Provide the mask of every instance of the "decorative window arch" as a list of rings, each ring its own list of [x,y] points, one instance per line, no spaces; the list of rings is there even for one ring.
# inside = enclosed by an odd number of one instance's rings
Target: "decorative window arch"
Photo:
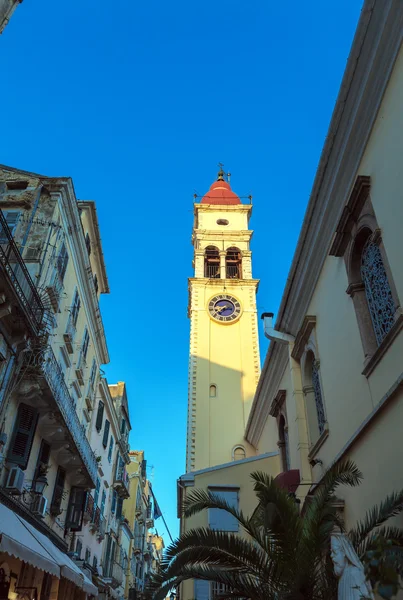
[[[312,344],[308,344],[306,351],[302,359],[303,385],[303,389],[306,401],[307,418],[311,444],[315,444],[318,440],[327,430],[327,424],[320,374],[320,364],[315,355]]]
[[[332,246],[330,252],[330,256],[344,257],[349,283],[347,291],[353,302],[364,352],[364,375],[368,376],[382,356],[386,347],[390,344],[403,324],[403,318],[399,310],[400,303],[391,272],[382,238],[370,197],[370,178],[366,176],[358,176],[345,209],[337,226]],[[382,350],[377,351],[382,344]]]
[[[238,248],[234,247],[227,248],[226,255],[225,263],[226,269],[226,279],[242,279],[242,256],[241,252]]]
[[[217,386],[215,384],[211,384],[209,387],[209,397],[212,398],[216,398],[217,396]]]
[[[279,447],[283,471],[290,471],[289,443],[288,434],[288,428],[284,414],[280,414],[278,422],[279,439],[278,444]]]
[[[220,278],[220,257],[218,248],[214,246],[209,246],[205,248],[204,271],[204,276],[208,278]]]
[[[244,446],[240,445],[238,445],[233,448],[232,453],[232,457],[233,461],[235,461],[242,460],[246,458],[246,452]]]

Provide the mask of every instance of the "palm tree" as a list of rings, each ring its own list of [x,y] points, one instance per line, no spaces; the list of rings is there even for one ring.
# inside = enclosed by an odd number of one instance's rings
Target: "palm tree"
[[[186,532],[167,549],[161,567],[161,572],[153,583],[153,600],[161,600],[166,597],[170,590],[186,580],[199,579],[221,584],[226,591],[219,598],[238,598],[254,600],[329,600],[336,597],[337,582],[333,574],[333,567],[330,557],[330,537],[335,528],[344,529],[335,504],[335,490],[339,485],[358,486],[362,479],[362,474],[351,460],[335,464],[327,473],[313,495],[308,496],[301,511],[293,498],[270,477],[264,473],[256,472],[251,475],[257,500],[257,507],[251,517],[246,517],[243,512],[232,507],[217,494],[195,489],[187,498],[183,507],[184,516],[189,517],[206,509],[222,509],[235,517],[245,533],[242,537],[237,534],[206,528],[198,528]],[[369,511],[365,516],[348,534],[350,539],[360,556],[367,552],[380,536],[403,543],[403,531],[393,527],[381,527],[385,522],[403,509],[403,491],[389,495],[379,506]]]

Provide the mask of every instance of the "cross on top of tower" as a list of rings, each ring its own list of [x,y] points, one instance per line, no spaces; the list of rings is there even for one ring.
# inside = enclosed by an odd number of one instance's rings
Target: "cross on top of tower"
[[[217,177],[217,181],[224,181],[224,178],[225,174],[223,170],[223,163],[219,162],[218,165],[220,168]]]

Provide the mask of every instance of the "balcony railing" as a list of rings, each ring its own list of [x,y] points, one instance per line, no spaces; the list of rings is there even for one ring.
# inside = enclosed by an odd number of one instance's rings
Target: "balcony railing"
[[[218,263],[216,264],[206,264],[205,267],[205,277],[212,278],[220,278],[220,264]]]
[[[226,267],[226,278],[229,279],[239,279],[240,277],[240,267],[239,265],[235,265],[227,264]]]
[[[117,469],[115,476],[114,485],[116,490],[121,497],[127,498],[130,496],[129,485],[129,479],[128,474],[125,468],[126,467],[122,467]]]
[[[40,367],[55,401],[61,413],[63,418],[82,460],[95,488],[97,476],[97,463],[96,458],[85,435],[85,431],[78,417],[68,388],[65,382],[64,375],[60,367],[52,350],[49,348],[46,353]]]
[[[38,334],[41,328],[44,312],[44,307],[38,293],[15,243],[12,234],[0,209],[0,262],[20,301],[23,309],[35,333]]]
[[[122,585],[124,576],[124,572],[123,568],[119,563],[115,562],[114,561],[112,568],[112,580],[116,583],[114,584],[118,586]]]

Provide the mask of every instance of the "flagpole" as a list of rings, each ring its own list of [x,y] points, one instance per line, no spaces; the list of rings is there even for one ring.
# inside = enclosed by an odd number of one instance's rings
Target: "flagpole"
[[[171,541],[173,543],[174,540],[173,539],[167,524],[161,510],[160,509],[160,514]],[[156,503],[159,508],[154,492],[152,486],[150,485],[151,494],[152,494],[154,501],[155,505]]]

